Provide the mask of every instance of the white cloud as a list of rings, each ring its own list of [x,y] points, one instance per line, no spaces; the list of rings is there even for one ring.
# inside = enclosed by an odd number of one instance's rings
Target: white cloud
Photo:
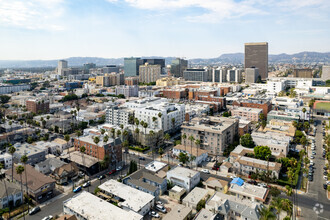
[[[311,9],[317,10],[322,8],[322,12],[329,8],[330,0],[239,0],[241,1],[235,0],[121,0],[122,2],[126,2],[131,6],[136,8],[149,10],[160,11],[173,10],[194,7],[203,9],[202,14],[196,14],[196,13],[186,16],[186,20],[194,22],[207,22],[212,23],[222,21],[226,19],[240,18],[247,15],[251,15],[255,14],[259,15],[272,14],[277,14],[283,12],[289,12],[297,15],[297,10],[312,12]],[[110,2],[119,2],[119,0],[106,0]]]
[[[27,29],[33,29],[56,30],[61,30],[64,28],[56,22],[56,18],[59,18],[62,14],[64,9],[62,5],[63,0],[7,0],[0,0],[0,26],[12,26],[19,27]]]

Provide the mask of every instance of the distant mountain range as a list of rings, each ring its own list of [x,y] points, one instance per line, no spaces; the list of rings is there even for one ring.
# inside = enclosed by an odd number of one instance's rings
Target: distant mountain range
[[[285,53],[276,55],[269,55],[269,63],[293,63],[297,64],[304,63],[330,63],[330,52],[325,53],[313,52],[302,52],[290,55]],[[216,58],[209,58],[205,59],[199,58],[189,60],[189,64],[198,64],[202,65],[215,64],[244,64],[244,53],[233,53],[231,54],[223,54]],[[26,61],[18,60],[0,60],[0,68],[14,68],[51,67],[56,67],[58,60],[24,60]],[[103,66],[112,64],[117,65],[123,65],[124,61],[124,58],[111,58],[89,57],[71,57],[66,59],[69,65],[74,67],[81,66],[85,63],[94,63],[98,66]],[[150,58],[162,58],[166,60],[166,64],[170,64],[175,57],[158,57],[147,57]]]

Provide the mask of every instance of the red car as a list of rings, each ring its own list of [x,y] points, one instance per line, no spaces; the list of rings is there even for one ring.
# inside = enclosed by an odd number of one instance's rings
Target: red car
[[[219,168],[220,167],[212,167],[212,170],[217,170],[218,172]]]
[[[115,168],[114,170],[111,171],[107,174],[110,175],[116,172]]]

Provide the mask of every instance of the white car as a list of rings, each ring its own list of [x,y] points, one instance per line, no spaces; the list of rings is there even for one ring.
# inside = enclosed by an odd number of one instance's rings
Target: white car
[[[328,185],[330,185],[330,181],[327,180],[326,183]]]
[[[210,173],[208,169],[202,169],[201,172],[208,174]]]
[[[325,180],[328,180],[328,177],[327,176],[323,176],[324,181]]]
[[[158,213],[154,211],[150,211],[149,214],[151,216],[155,218],[159,218],[160,217]]]
[[[156,204],[162,206],[164,206],[163,202],[159,201],[157,201]]]
[[[50,215],[45,217],[41,220],[52,220],[54,218],[52,217],[54,216]]]
[[[312,159],[316,158],[312,155],[309,157]]]

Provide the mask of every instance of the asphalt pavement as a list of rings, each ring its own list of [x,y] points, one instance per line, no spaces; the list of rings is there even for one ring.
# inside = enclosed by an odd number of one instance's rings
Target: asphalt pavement
[[[330,201],[327,199],[325,190],[323,188],[323,183],[325,183],[325,180],[323,180],[323,167],[325,164],[325,160],[322,156],[323,149],[322,148],[323,143],[322,140],[323,138],[321,121],[317,121],[315,141],[316,149],[316,154],[313,160],[315,164],[314,175],[313,181],[309,182],[308,189],[308,194],[298,194],[297,201],[299,206],[301,210],[301,217],[298,219],[330,219]],[[311,152],[310,150],[308,156]]]

